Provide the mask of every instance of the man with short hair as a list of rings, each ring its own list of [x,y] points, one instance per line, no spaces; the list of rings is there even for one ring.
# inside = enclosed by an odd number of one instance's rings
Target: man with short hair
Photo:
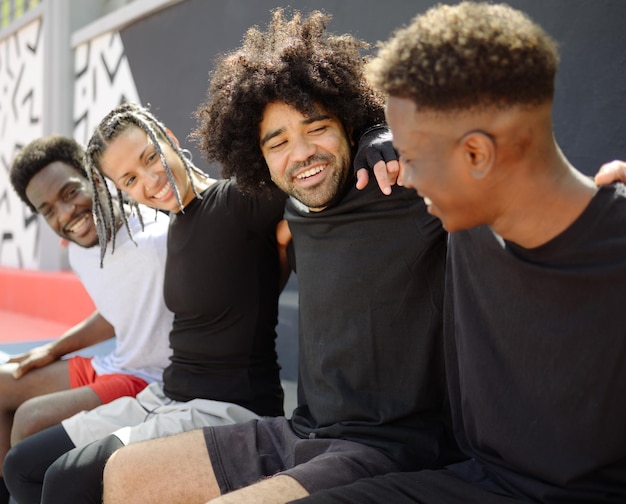
[[[439,470],[386,475],[310,496],[301,503],[460,503],[559,502],[611,503],[626,502],[626,406],[621,399],[626,392],[626,333],[620,313],[626,293],[626,188],[621,184],[598,187],[569,163],[553,137],[551,115],[558,56],[555,42],[524,14],[507,6],[465,2],[456,6],[438,6],[419,16],[387,42],[369,68],[370,81],[388,95],[386,115],[401,157],[401,181],[425,197],[430,213],[440,218],[449,233],[445,313],[446,366],[455,436],[467,460]],[[597,179],[603,182],[624,165],[607,165]]]
[[[68,255],[70,264],[96,305],[96,311],[86,319],[70,329],[58,339],[13,358],[0,369],[0,462],[11,445],[30,435],[53,425],[82,410],[89,410],[125,395],[134,396],[149,383],[162,380],[163,369],[169,364],[169,337],[173,316],[163,303],[163,287],[168,219],[165,214],[145,213],[143,227],[137,215],[128,215],[128,221],[134,232],[134,243],[118,220],[115,253],[107,256],[104,269],[100,267],[100,249],[92,211],[92,189],[84,167],[84,149],[72,139],[61,136],[50,136],[32,141],[21,150],[15,158],[10,169],[10,179],[14,189],[27,206],[40,215],[56,234],[69,242]],[[61,358],[68,354],[116,336],[115,348],[109,353],[88,358],[80,356]]]

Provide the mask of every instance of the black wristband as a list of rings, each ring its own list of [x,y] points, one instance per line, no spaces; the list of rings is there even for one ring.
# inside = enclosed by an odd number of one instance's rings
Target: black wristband
[[[388,125],[385,123],[378,123],[376,124],[371,126],[367,128],[361,133],[359,137],[359,141],[367,134],[378,129],[384,128],[388,128]]]

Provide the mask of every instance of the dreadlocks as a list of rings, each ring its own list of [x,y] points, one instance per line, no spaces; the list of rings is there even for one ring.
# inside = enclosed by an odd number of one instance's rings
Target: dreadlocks
[[[99,240],[101,247],[101,263],[104,257],[106,244],[111,240],[112,252],[115,247],[115,237],[116,223],[112,212],[115,199],[117,199],[121,212],[121,217],[131,239],[132,235],[123,205],[126,198],[120,189],[116,187],[116,198],[112,195],[101,167],[101,158],[111,142],[130,127],[137,127],[145,132],[157,151],[171,186],[174,191],[181,212],[184,207],[170,168],[160,144],[160,140],[165,141],[180,158],[190,179],[192,188],[196,197],[201,198],[193,182],[192,172],[203,173],[191,163],[190,159],[183,155],[183,151],[168,133],[166,127],[146,108],[134,103],[124,103],[110,111],[99,124],[89,141],[86,152],[87,173],[95,195],[98,186],[103,189],[105,209],[102,201],[94,199],[94,212]],[[143,227],[143,223],[137,202],[129,201],[129,204],[136,212]]]

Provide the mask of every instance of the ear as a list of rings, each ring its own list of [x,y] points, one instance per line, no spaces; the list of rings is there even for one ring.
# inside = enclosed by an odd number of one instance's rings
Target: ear
[[[493,167],[495,161],[496,147],[493,137],[485,132],[477,130],[478,131],[472,131],[463,136],[460,142],[462,146],[464,159],[471,175],[474,179],[479,180],[484,178],[489,174]]]
[[[167,134],[171,137],[178,147],[180,147],[180,144],[178,139],[177,138],[169,128],[165,127],[165,130]]]

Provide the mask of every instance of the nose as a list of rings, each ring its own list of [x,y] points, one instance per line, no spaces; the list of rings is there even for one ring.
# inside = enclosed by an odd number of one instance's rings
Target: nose
[[[155,187],[158,183],[159,179],[159,175],[156,169],[148,168],[144,170],[142,176],[142,180],[143,184],[146,189],[151,189]]]
[[[56,225],[59,230],[63,230],[67,224],[71,221],[74,215],[76,207],[75,203],[71,201],[58,201],[55,205],[55,211]]]
[[[314,143],[310,142],[303,136],[295,137],[292,143],[292,148],[291,153],[292,161],[304,161],[308,159],[316,152],[316,148]]]
[[[60,222],[68,222],[72,217],[75,210],[76,204],[72,201],[57,201],[57,207],[56,211]]]

